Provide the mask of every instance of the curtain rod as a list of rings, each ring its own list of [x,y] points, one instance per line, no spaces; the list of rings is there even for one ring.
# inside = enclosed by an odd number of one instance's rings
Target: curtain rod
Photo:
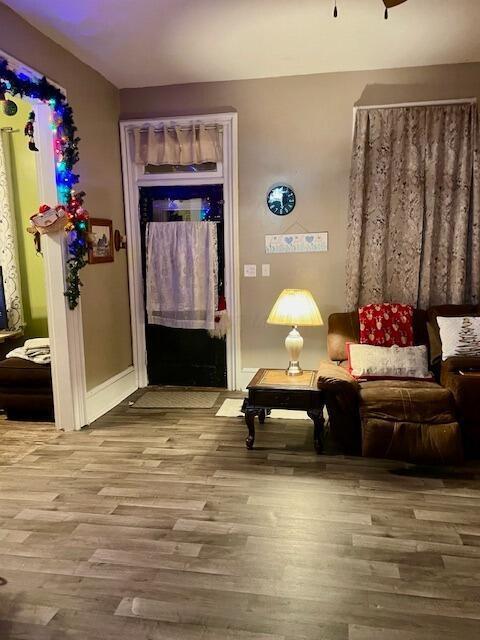
[[[4,128],[0,128],[1,133],[2,132],[11,133],[19,132],[21,130],[17,129],[16,130],[11,127],[2,127]]]
[[[411,102],[387,104],[371,105],[362,105],[354,106],[354,110],[378,109],[383,108],[399,108],[423,106],[430,106],[456,104],[474,104],[477,102],[477,98],[465,98],[463,99],[457,99],[441,100],[431,101]]]
[[[184,125],[176,126],[171,124],[169,125],[154,125],[153,127],[155,131],[162,131],[166,129],[170,130],[191,131],[193,125]],[[211,124],[195,123],[194,126],[195,128],[199,127],[203,125],[205,129],[216,129],[223,130],[223,125],[219,124]],[[129,130],[140,130],[141,132],[148,131],[148,127],[142,126],[137,127],[133,126]]]

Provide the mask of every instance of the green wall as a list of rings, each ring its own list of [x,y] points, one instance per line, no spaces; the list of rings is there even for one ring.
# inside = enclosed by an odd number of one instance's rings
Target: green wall
[[[25,323],[25,338],[48,336],[46,297],[43,258],[36,254],[32,235],[26,232],[30,216],[36,211],[41,203],[39,202],[35,152],[28,150],[28,141],[24,134],[24,127],[31,109],[30,105],[25,101],[14,98],[19,110],[15,116],[6,116],[0,106],[0,128],[11,127],[16,131],[10,134],[10,143],[12,163],[13,193],[17,226],[17,237],[21,277],[21,283]]]

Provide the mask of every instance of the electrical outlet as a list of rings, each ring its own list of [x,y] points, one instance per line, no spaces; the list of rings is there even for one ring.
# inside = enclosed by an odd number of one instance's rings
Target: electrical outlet
[[[269,277],[270,275],[270,264],[262,264],[262,276],[265,277]]]
[[[257,272],[256,265],[254,264],[244,264],[244,277],[255,277],[257,276]]]

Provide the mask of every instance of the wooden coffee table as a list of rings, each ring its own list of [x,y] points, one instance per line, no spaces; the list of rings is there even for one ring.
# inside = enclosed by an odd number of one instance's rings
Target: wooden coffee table
[[[245,414],[245,420],[248,430],[246,441],[246,449],[253,449],[255,438],[255,416],[262,425],[271,409],[298,410],[305,410],[314,423],[314,446],[317,453],[321,453],[323,449],[324,429],[324,419],[323,415],[324,403],[323,393],[316,386],[317,371],[304,371],[300,376],[287,376],[284,370],[274,369],[260,369],[256,374],[247,387],[248,395],[243,404],[242,410]]]

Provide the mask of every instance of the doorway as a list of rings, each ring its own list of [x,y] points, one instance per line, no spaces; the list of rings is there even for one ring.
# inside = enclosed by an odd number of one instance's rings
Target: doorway
[[[239,290],[238,206],[237,121],[237,113],[227,113],[173,118],[158,118],[122,121],[120,125],[127,236],[129,252],[129,282],[134,364],[138,387],[144,387],[152,382],[148,353],[151,340],[145,314],[144,272],[142,244],[144,235],[139,220],[139,199],[147,188],[175,188],[188,187],[194,189],[205,187],[222,188],[223,212],[223,232],[222,236],[224,255],[224,273],[223,284],[227,311],[231,322],[225,340],[214,340],[219,343],[216,363],[209,363],[211,379],[217,376],[215,386],[226,386],[230,390],[239,390],[241,381]],[[212,167],[204,167],[203,172],[194,166],[190,172],[175,169],[174,173],[150,172],[147,167],[135,163],[135,155],[133,149],[133,134],[136,127],[191,126],[192,122],[207,125],[212,122],[223,127],[223,154],[221,162]],[[207,348],[205,343],[199,347],[199,353],[204,354]],[[186,199],[191,199],[191,194],[200,192],[188,191]],[[220,350],[221,341],[223,343],[224,355]],[[226,367],[226,384],[224,371]],[[212,374],[214,368],[218,373]]]
[[[181,329],[149,324],[146,317],[146,343],[148,380],[150,385],[168,385],[227,388],[226,339],[213,337],[204,329]],[[172,186],[141,187],[139,207],[142,250],[142,267],[144,279],[146,274],[146,230],[148,222],[163,222],[208,221],[216,223],[217,233],[218,279],[218,300],[224,299],[225,289],[224,221],[223,216],[223,185],[188,185]]]
[[[86,392],[83,329],[81,310],[81,300],[74,311],[69,310],[64,294],[65,286],[65,266],[67,257],[65,247],[65,234],[63,230],[45,234],[42,240],[43,266],[48,324],[48,333],[50,337],[51,369],[55,423],[56,428],[68,431],[81,429],[87,423],[86,412]],[[35,115],[35,141],[39,151],[35,153],[38,193],[37,210],[40,203],[48,203],[53,206],[58,203],[56,164],[54,138],[51,122],[52,112],[50,105],[33,97],[25,98]],[[0,50],[0,58],[6,61],[10,70],[14,71],[17,75],[22,74],[33,83],[41,81],[44,76]],[[63,94],[67,92],[61,87],[55,85]]]

